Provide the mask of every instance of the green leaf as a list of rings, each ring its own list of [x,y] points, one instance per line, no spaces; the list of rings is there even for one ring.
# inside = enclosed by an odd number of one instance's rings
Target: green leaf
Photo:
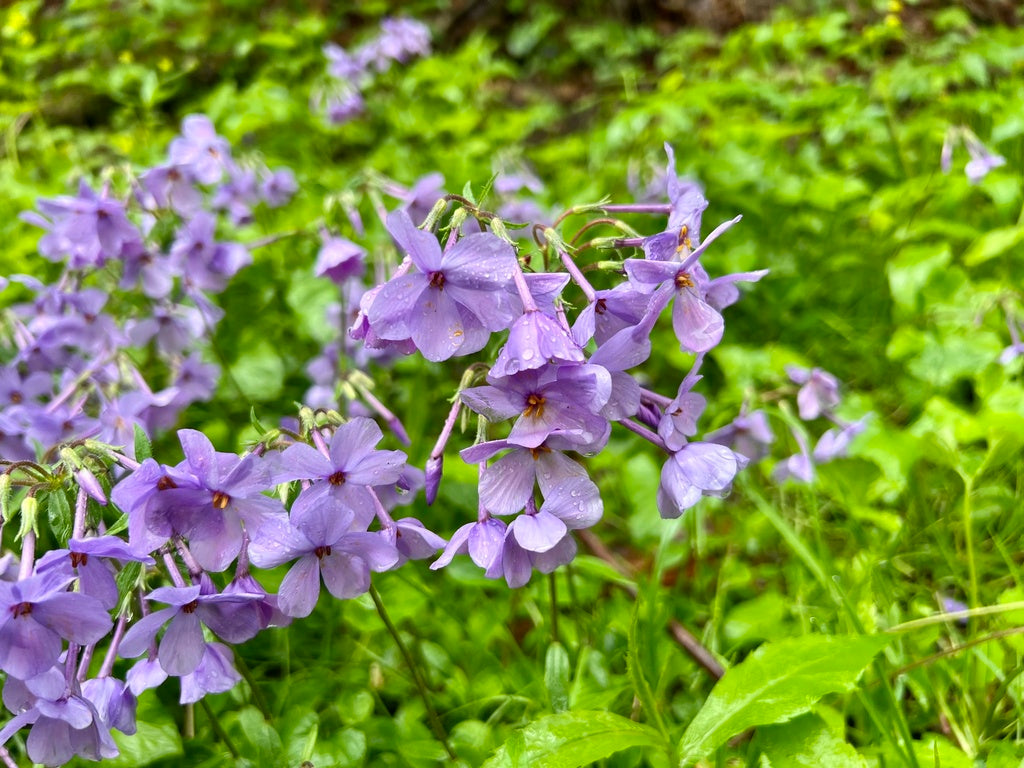
[[[990,230],[975,240],[963,256],[963,263],[970,267],[976,266],[999,256],[1024,241],[1024,227],[1013,226]]]
[[[177,727],[172,719],[154,698],[147,704],[140,704],[137,720],[137,732],[131,736],[112,730],[112,735],[120,751],[120,757],[102,763],[105,767],[116,768],[130,768],[145,766],[164,759],[182,755],[183,751],[181,738]]]
[[[512,768],[517,765],[526,768],[577,768],[602,759],[629,747],[639,746],[665,750],[667,746],[655,729],[610,712],[594,711],[563,712],[539,719],[522,730],[514,733],[506,743],[484,764],[483,768]]]
[[[48,521],[52,532],[59,542],[66,543],[72,534],[73,524],[73,519],[69,503],[66,494],[61,487],[48,494],[47,505]]]
[[[546,651],[544,679],[551,707],[555,712],[563,712],[568,709],[569,676],[570,666],[568,654],[564,646],[557,642],[553,642]]]
[[[134,445],[135,457],[140,463],[152,457],[152,446],[149,437],[140,425],[137,422],[134,426]]]
[[[282,390],[285,376],[285,368],[283,360],[268,342],[258,344],[242,355],[238,359],[230,368],[232,376],[246,398],[258,401],[270,400],[280,395]]]
[[[687,728],[680,743],[681,765],[687,765],[712,752],[733,736],[755,726],[785,722],[807,711],[825,694],[852,691],[860,675],[873,658],[893,638],[878,635],[831,637],[820,635],[809,635],[762,645],[740,664],[728,670],[712,691],[707,701]]]
[[[864,768],[866,764],[863,757],[848,743],[830,730],[824,720],[816,714],[806,714],[786,724],[766,727],[761,733],[763,753],[773,766],[790,766],[794,768]]]
[[[952,259],[952,252],[948,244],[923,244],[904,247],[899,255],[885,264],[890,286],[890,291],[897,304],[908,310],[916,310],[919,293],[934,273],[946,267]]]

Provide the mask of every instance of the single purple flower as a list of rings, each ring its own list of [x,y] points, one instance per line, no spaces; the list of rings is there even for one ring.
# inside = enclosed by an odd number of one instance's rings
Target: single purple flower
[[[225,169],[230,160],[230,147],[227,141],[217,134],[211,121],[205,115],[193,114],[184,118],[182,125],[182,135],[172,141],[169,150],[171,164],[187,167],[197,181],[203,184],[214,184],[221,180]]]
[[[426,358],[435,362],[478,351],[488,342],[490,332],[503,330],[512,322],[514,308],[507,290],[511,283],[516,257],[511,247],[495,235],[484,233],[466,236],[444,253],[432,234],[416,229],[407,213],[399,209],[388,216],[388,230],[411,259],[414,268],[384,284],[367,313],[369,325],[380,338],[394,340],[411,338]]]
[[[801,385],[797,398],[799,414],[800,418],[806,421],[812,420],[825,413],[831,412],[840,402],[838,381],[833,375],[817,367],[809,370],[796,366],[786,366],[786,373],[794,383]]]
[[[659,512],[663,518],[676,518],[699,501],[702,496],[709,495],[723,497],[729,493],[735,476],[747,463],[747,458],[723,446],[704,442],[693,442],[685,445],[670,456],[663,467],[657,497]]]
[[[349,240],[339,237],[324,236],[321,248],[318,254],[314,270],[318,276],[325,276],[340,285],[350,278],[362,276],[365,271],[365,263],[366,253],[364,249]]]
[[[704,435],[704,441],[727,446],[753,462],[758,462],[768,455],[775,438],[763,411],[753,411],[748,414],[742,413],[724,427]]]
[[[520,547],[534,553],[548,552],[562,542],[568,531],[589,528],[599,521],[603,513],[603,503],[596,485],[587,477],[573,477],[550,490],[539,510],[528,500],[526,512],[517,516],[509,525],[509,529]]]
[[[554,318],[539,310],[532,310],[524,313],[512,324],[507,342],[502,348],[491,370],[491,375],[495,377],[511,376],[520,372],[544,367],[551,363],[581,363],[584,359],[583,351],[569,332]]]
[[[867,423],[868,415],[858,420],[837,428],[832,428],[823,433],[819,439],[813,451],[813,461],[821,465],[836,458],[846,457],[849,446],[855,437],[865,430]]]
[[[202,203],[202,194],[195,186],[195,182],[189,167],[172,164],[154,167],[143,175],[140,180],[142,187],[140,191],[144,206],[151,210],[157,208],[170,209],[184,217],[190,217],[200,210]]]
[[[152,565],[155,561],[147,555],[136,554],[127,543],[115,536],[103,536],[98,538],[80,539],[70,539],[67,549],[52,550],[39,559],[36,567],[38,573],[44,573],[52,568],[60,568],[67,574],[79,578],[79,592],[96,598],[105,609],[109,610],[116,606],[119,595],[112,568],[103,559],[112,559],[124,562],[132,561]]]
[[[199,663],[192,672],[181,677],[181,691],[178,703],[183,705],[199,701],[207,694],[222,693],[232,689],[241,679],[241,675],[234,668],[232,651],[225,644],[213,642],[204,644],[203,652]]]
[[[293,172],[287,168],[283,168],[270,174],[263,182],[260,187],[260,195],[266,204],[272,208],[280,207],[288,203],[298,190],[298,186]]]
[[[529,582],[534,569],[545,574],[553,572],[556,568],[572,561],[576,554],[577,547],[571,533],[567,533],[557,544],[543,552],[533,552],[522,547],[513,532],[513,527],[509,526],[506,531],[500,557],[496,559],[486,573],[489,578],[505,578],[507,585],[511,588],[518,588]]]
[[[430,566],[431,570],[436,570],[450,564],[456,554],[469,554],[475,564],[485,570],[490,570],[500,559],[507,527],[505,523],[484,514],[481,520],[461,526],[452,536],[442,555]]]
[[[82,696],[94,705],[101,721],[108,730],[115,729],[129,735],[136,733],[136,697],[125,682],[109,677],[94,678],[83,681],[81,685]]]
[[[799,431],[793,431],[793,435],[799,447],[799,451],[776,464],[773,470],[773,476],[776,481],[781,483],[790,478],[802,483],[812,483],[815,477],[815,466],[811,456],[804,436]]]
[[[65,591],[73,577],[59,570],[37,574],[14,583],[0,581],[0,669],[19,679],[26,679],[44,672],[57,663],[62,647],[62,639],[84,645],[97,642],[110,631],[113,623],[100,601],[88,595]]]

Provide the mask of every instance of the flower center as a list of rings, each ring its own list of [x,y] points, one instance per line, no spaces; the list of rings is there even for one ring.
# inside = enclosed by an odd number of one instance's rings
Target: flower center
[[[156,484],[157,489],[161,491],[176,488],[178,487],[171,477],[165,475],[158,480]]]
[[[231,498],[229,495],[221,491],[217,491],[213,493],[212,502],[215,508],[223,510],[229,505]]]
[[[20,404],[23,400],[23,396],[21,392],[15,391],[10,392],[10,399],[11,403],[16,404]]]
[[[684,224],[680,229],[678,240],[678,244],[676,249],[676,253],[679,253],[686,249],[692,248],[692,242],[688,235],[688,227]]]
[[[534,393],[529,395],[526,400],[527,405],[523,412],[523,416],[539,418],[543,416],[544,407],[546,400],[544,396],[539,394]]]
[[[681,271],[674,277],[674,284],[677,289],[689,288],[693,288],[695,284],[688,272]]]
[[[10,608],[14,618],[24,617],[30,615],[32,612],[32,604],[29,602],[23,602],[14,605]]]
[[[430,273],[429,274],[429,286],[434,288],[443,289],[445,282],[445,277],[443,272],[439,271],[435,271]]]
[[[88,554],[84,553],[72,552],[70,554],[70,561],[73,567],[77,567],[81,565],[86,565],[88,561]]]
[[[182,606],[181,611],[187,614],[191,614],[195,612],[198,607],[198,600],[194,600]]]
[[[345,473],[340,470],[335,472],[328,477],[328,482],[332,485],[339,486],[345,484],[346,480]]]
[[[529,449],[534,460],[539,460],[539,458],[542,454],[551,452],[551,449],[544,445],[541,445],[534,448]]]
[[[600,298],[595,303],[595,311],[594,309],[596,315],[603,315],[607,310],[606,303],[606,299]]]
[[[332,554],[332,550],[330,546],[322,545],[314,548],[314,553],[318,559],[322,559],[326,556],[330,556]]]

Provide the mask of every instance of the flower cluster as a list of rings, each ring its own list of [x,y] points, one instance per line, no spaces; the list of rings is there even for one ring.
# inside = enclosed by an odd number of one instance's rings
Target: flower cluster
[[[527,583],[534,568],[545,573],[571,560],[577,550],[571,531],[593,526],[604,512],[600,492],[582,463],[570,455],[591,456],[605,447],[615,423],[653,443],[667,454],[658,495],[660,514],[675,518],[706,495],[724,496],[747,458],[723,444],[693,440],[705,400],[692,391],[704,355],[721,341],[724,330],[722,311],[740,297],[735,283],[758,281],[766,270],[711,278],[700,263],[704,252],[740,218],[725,222],[701,240],[701,216],[708,204],[697,184],[677,178],[672,147],[668,147],[667,204],[596,205],[587,211],[668,215],[667,230],[646,237],[604,238],[590,242],[593,247],[638,250],[644,255],[614,264],[622,279],[597,289],[585,275],[578,255],[586,249],[570,247],[555,228],[543,228],[543,252],[559,265],[558,271],[529,271],[499,218],[458,197],[463,207],[453,212],[443,247],[432,231],[453,195],[437,206],[420,229],[402,209],[387,216],[387,229],[405,257],[390,279],[366,295],[351,333],[371,347],[420,352],[427,360],[442,361],[483,351],[495,333],[508,333],[481,386],[463,386],[427,464],[427,499],[433,502],[442,478],[445,447],[462,408],[478,414],[488,426],[512,422],[506,437],[483,441],[461,452],[464,460],[480,467],[478,520],[457,530],[435,568],[466,552],[491,578],[503,578],[513,587]],[[670,304],[673,327],[682,350],[695,354],[694,366],[672,398],[644,388],[633,371],[651,356],[651,332]],[[572,281],[586,302],[572,315],[563,293]],[[467,210],[480,222],[477,228],[464,227]]]
[[[314,101],[322,104],[329,122],[336,125],[345,123],[360,115],[365,107],[363,92],[371,82],[375,74],[387,71],[393,62],[406,63],[416,56],[427,56],[430,52],[430,30],[425,24],[410,18],[400,17],[382,19],[378,34],[351,52],[334,43],[327,44],[322,51],[328,60],[327,71],[332,80],[331,87],[316,96]]]

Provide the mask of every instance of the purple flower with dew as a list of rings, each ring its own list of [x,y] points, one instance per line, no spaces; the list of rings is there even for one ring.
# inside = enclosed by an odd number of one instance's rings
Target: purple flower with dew
[[[704,442],[692,442],[672,454],[663,466],[657,497],[658,510],[663,518],[676,518],[699,501],[702,496],[724,497],[730,492],[732,483],[736,475],[747,463],[747,458],[723,446]]]
[[[505,522],[492,518],[484,512],[480,520],[462,526],[454,533],[441,556],[429,566],[432,571],[449,565],[456,554],[468,554],[476,565],[486,571],[491,569],[500,559],[507,527]]]
[[[200,585],[186,587],[163,587],[153,590],[145,599],[166,604],[170,607],[157,610],[139,619],[124,635],[118,649],[119,655],[124,658],[136,657],[147,651],[155,641],[157,633],[166,623],[167,627],[159,643],[157,658],[164,671],[169,675],[180,676],[193,672],[202,660],[205,648],[202,623],[227,642],[241,642],[254,636],[259,630],[256,612],[231,610],[260,599],[258,595],[234,594],[203,594]]]
[[[361,340],[366,348],[379,351],[383,353],[394,352],[407,355],[412,353],[416,350],[416,346],[412,339],[393,340],[383,339],[375,333],[369,322],[368,314],[377,296],[385,285],[381,285],[364,292],[359,302],[359,310],[348,332],[350,338],[357,341]]]
[[[380,535],[397,551],[399,556],[393,567],[401,566],[410,559],[419,560],[431,557],[439,550],[445,547],[447,543],[443,538],[425,528],[422,522],[412,517],[406,517],[395,521],[394,527],[388,527],[380,531]]]
[[[77,755],[90,760],[118,757],[119,751],[96,707],[88,698],[69,690],[61,672],[51,668],[47,673],[32,680],[23,681],[10,676],[4,683],[3,704],[16,715],[0,731],[0,745],[5,744],[18,730],[27,725],[32,726],[26,741],[27,752],[32,762],[48,766],[62,766]]]
[[[509,530],[520,547],[532,553],[542,553],[550,551],[564,541],[567,531],[589,528],[599,521],[603,513],[603,503],[596,485],[587,477],[572,477],[552,488],[538,511],[528,499],[525,513],[517,516],[509,525]]]
[[[478,464],[487,460],[504,450],[510,451],[482,470],[479,485],[480,504],[494,515],[509,515],[522,511],[533,496],[535,484],[545,498],[565,484],[573,485],[580,479],[589,480],[586,470],[582,465],[565,455],[564,451],[579,448],[560,434],[553,434],[539,446],[526,448],[501,440],[482,443],[463,450],[461,456],[465,462]]]
[[[325,233],[314,269],[317,276],[325,276],[340,285],[350,278],[361,277],[365,271],[365,262],[366,254],[365,250],[351,241],[344,238],[328,236]]]
[[[199,663],[192,672],[181,677],[181,688],[179,703],[183,705],[199,701],[207,694],[222,693],[232,689],[242,678],[233,665],[233,655],[229,647],[223,644],[214,642],[204,644],[202,656]]]
[[[260,567],[274,567],[290,560],[297,559],[282,581],[278,593],[278,604],[282,612],[293,617],[305,617],[311,613],[319,597],[321,578],[331,594],[340,599],[349,599],[365,593],[370,587],[370,571],[386,571],[399,561],[399,552],[377,533],[369,533],[356,519],[355,513],[336,498],[324,495],[314,504],[300,504],[301,496],[293,506],[290,524],[280,523],[275,525],[273,544],[250,548],[251,562]]]
[[[799,447],[799,451],[776,464],[773,470],[773,477],[777,482],[781,483],[789,479],[804,483],[810,483],[814,481],[815,475],[815,467],[804,436],[799,431],[792,431],[793,436]]]
[[[436,362],[478,351],[486,345],[491,332],[506,329],[512,320],[514,310],[508,290],[516,264],[515,252],[509,245],[495,235],[484,233],[464,237],[444,253],[433,234],[416,229],[407,213],[399,209],[388,216],[388,230],[411,259],[414,268],[402,275],[394,277],[381,288],[367,314],[370,326],[380,338],[392,340],[412,339],[425,358]]]
[[[245,572],[237,575],[221,592],[225,595],[243,595],[257,598],[243,605],[247,611],[250,606],[256,609],[258,617],[257,624],[259,631],[271,626],[280,627],[288,626],[291,622],[291,617],[282,613],[278,605],[277,596],[266,592],[262,585],[249,573]]]
[[[52,569],[60,569],[65,576],[78,577],[80,593],[96,598],[105,609],[109,610],[116,606],[119,596],[113,570],[104,560],[111,559],[126,562],[132,561],[152,565],[155,561],[149,556],[135,553],[126,542],[116,536],[104,536],[90,539],[70,539],[67,549],[50,550],[36,564],[37,573],[42,574]]]
[[[57,663],[62,647],[62,639],[82,645],[96,643],[110,631],[113,623],[100,601],[88,595],[65,591],[73,577],[57,570],[37,574],[17,582],[0,582],[0,669],[15,678],[26,679],[42,673]]]
[[[182,135],[173,140],[169,148],[169,159],[172,164],[186,167],[197,181],[203,184],[214,184],[220,181],[230,161],[230,147],[227,141],[217,134],[211,121],[205,115],[193,114],[184,118],[182,125]]]
[[[494,561],[485,574],[490,578],[505,578],[507,585],[511,588],[518,588],[528,583],[534,569],[545,574],[553,572],[556,568],[572,561],[576,554],[577,547],[571,533],[567,533],[557,544],[543,552],[534,552],[521,547],[514,533],[511,525],[506,531],[500,557]]]
[[[47,231],[38,245],[40,254],[54,262],[67,258],[69,266],[74,269],[102,266],[107,260],[119,258],[124,248],[141,240],[141,234],[127,218],[123,202],[108,198],[106,190],[99,196],[82,180],[77,196],[62,196],[51,199],[40,199],[37,204],[42,215],[30,212],[22,213],[22,219]]]
[[[827,430],[819,439],[813,451],[812,458],[818,464],[822,464],[837,458],[845,457],[854,438],[866,429],[868,416],[864,416],[859,420]]]
[[[425,472],[416,467],[406,464],[403,468],[398,480],[392,484],[373,487],[374,491],[385,510],[391,511],[400,506],[408,506],[414,502],[419,491],[425,487]]]
[[[340,503],[354,512],[360,525],[365,529],[373,518],[375,507],[369,487],[395,485],[400,479],[405,468],[406,454],[396,450],[377,450],[376,445],[384,438],[381,429],[371,418],[356,417],[338,427],[332,436],[326,454],[304,443],[296,443],[281,453],[277,460],[275,481],[314,480],[313,485],[303,491],[292,506],[292,515],[308,507],[314,507],[330,499]]]
[[[601,345],[621,330],[638,325],[645,316],[651,301],[650,293],[637,290],[627,283],[622,283],[611,289],[595,291],[595,300],[591,302],[579,313],[573,326],[573,337],[580,346],[584,346],[592,337]]]
[[[125,683],[111,676],[84,680],[81,685],[82,696],[94,705],[101,721],[108,730],[115,729],[129,735],[136,733],[136,714],[137,702],[136,697]]]
[[[658,425],[658,433],[669,451],[680,451],[687,443],[687,438],[697,434],[697,423],[706,406],[706,400],[701,394],[690,391],[703,377],[697,373],[703,359],[703,355],[698,355],[693,367],[681,383],[676,396],[666,407]]]
[[[748,413],[741,413],[733,421],[721,428],[704,435],[704,441],[729,447],[753,462],[758,462],[768,455],[775,438],[764,411],[755,411]]]
[[[260,196],[267,205],[272,208],[280,207],[288,203],[299,189],[293,172],[288,168],[282,168],[269,174],[263,181],[260,187]]]
[[[489,385],[462,390],[460,397],[465,405],[494,423],[517,417],[507,442],[529,448],[537,448],[555,431],[583,447],[601,440],[608,427],[608,421],[598,413],[611,396],[611,378],[607,370],[597,365],[548,366],[542,370],[528,370],[501,380],[488,376]]]
[[[261,495],[274,484],[271,466],[266,460],[250,454],[241,458],[232,453],[217,453],[205,435],[195,430],[179,430],[178,434],[186,459],[175,468],[178,472],[191,474],[198,482],[199,487],[174,487],[161,491],[159,498],[180,515],[187,527],[185,533],[194,558],[206,570],[217,572],[224,570],[240,553],[246,532],[254,539],[264,524],[275,518],[283,518],[285,513],[280,500]]]
[[[582,363],[584,359],[583,351],[566,328],[556,319],[539,310],[532,310],[524,313],[512,324],[507,342],[502,348],[490,372],[495,377],[512,376],[520,372],[544,367],[551,363]]]
[[[800,418],[806,421],[813,420],[821,415],[831,412],[840,402],[838,381],[833,375],[820,368],[805,369],[798,366],[787,366],[785,370],[791,381],[801,386],[797,396],[798,409]]]
[[[168,675],[154,655],[152,659],[148,657],[136,663],[128,672],[126,676],[126,683],[130,691],[136,696],[147,690],[159,687],[166,681]]]
[[[138,193],[143,206],[148,210],[159,209],[170,209],[182,216],[188,218],[200,210],[202,205],[202,194],[195,186],[195,181],[188,166],[169,164],[155,167],[146,172],[140,179],[141,188]]]

